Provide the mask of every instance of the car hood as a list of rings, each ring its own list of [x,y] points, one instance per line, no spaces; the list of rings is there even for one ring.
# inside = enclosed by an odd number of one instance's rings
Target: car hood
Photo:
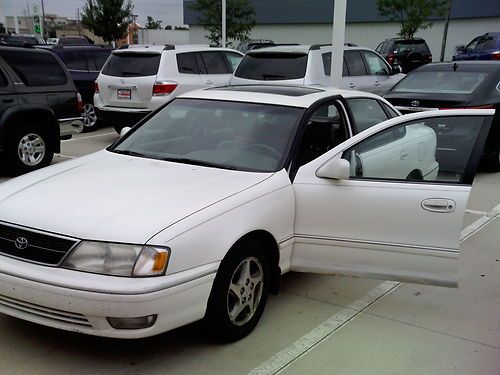
[[[161,230],[215,203],[264,181],[270,174],[226,170],[126,156],[102,151],[99,157],[88,157],[81,161],[77,159],[38,171],[0,184],[0,221],[7,222],[83,239],[136,243],[144,243]]]

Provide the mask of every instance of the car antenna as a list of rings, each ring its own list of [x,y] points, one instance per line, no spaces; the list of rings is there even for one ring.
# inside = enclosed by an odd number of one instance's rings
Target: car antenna
[[[458,66],[456,62],[455,62],[452,67],[453,71],[455,72],[458,68]]]

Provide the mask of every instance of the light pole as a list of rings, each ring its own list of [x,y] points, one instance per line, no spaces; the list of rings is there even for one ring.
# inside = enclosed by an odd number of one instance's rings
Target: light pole
[[[226,0],[222,0],[222,16],[221,14],[222,22],[222,47],[225,48],[226,46]]]
[[[331,85],[338,88],[341,87],[342,73],[344,49],[345,33],[346,7],[347,0],[334,0],[334,9],[332,33],[332,43],[331,66]]]
[[[45,40],[46,38],[46,34],[45,19],[44,4],[44,0],[41,0],[42,14],[42,23],[41,21],[42,29],[42,36]]]

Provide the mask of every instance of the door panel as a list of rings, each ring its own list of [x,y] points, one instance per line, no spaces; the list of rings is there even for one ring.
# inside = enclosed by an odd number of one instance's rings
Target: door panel
[[[290,268],[296,271],[339,273],[384,279],[452,286],[457,286],[457,270],[461,232],[466,205],[474,175],[490,125],[493,111],[454,111],[443,115],[424,113],[405,118],[399,117],[374,126],[340,145],[324,155],[299,169],[293,184],[296,197],[295,241]],[[465,161],[451,178],[445,161],[437,162],[434,155],[438,146],[437,136],[433,128],[426,124],[443,123],[458,123],[466,118],[477,125],[468,138]],[[351,177],[347,180],[316,177],[318,168],[341,158],[349,161]],[[416,170],[430,171],[419,175],[410,173]]]

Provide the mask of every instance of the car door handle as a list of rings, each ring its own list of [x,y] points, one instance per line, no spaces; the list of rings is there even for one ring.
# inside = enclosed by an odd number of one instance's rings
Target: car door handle
[[[456,208],[456,203],[454,200],[442,198],[430,198],[424,200],[421,204],[423,209],[432,212],[443,213],[447,213],[454,212]]]
[[[205,82],[205,84],[210,85],[211,85],[215,82],[208,80]]]
[[[380,86],[380,82],[376,81],[374,85],[375,86],[377,87]]]
[[[356,86],[352,83],[351,82],[348,86],[349,88],[354,89]]]

